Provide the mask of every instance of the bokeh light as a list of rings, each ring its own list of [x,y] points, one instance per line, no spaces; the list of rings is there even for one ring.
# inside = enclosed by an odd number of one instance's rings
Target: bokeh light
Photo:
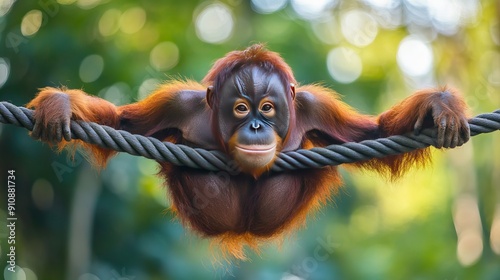
[[[462,9],[460,2],[463,1],[435,0],[433,1],[428,1],[429,14],[433,21],[434,27],[441,33],[446,35],[450,35],[455,34],[458,30],[462,17],[461,13]]]
[[[352,10],[347,12],[342,16],[341,21],[341,27],[342,33],[346,40],[352,44],[359,47],[363,47],[371,44],[376,37],[378,32],[378,26],[376,21],[371,15],[366,12],[359,10]]]
[[[383,9],[392,9],[397,7],[401,4],[401,0],[363,0],[366,4],[374,8]]]
[[[102,36],[110,36],[116,33],[120,28],[120,18],[122,14],[118,9],[109,9],[102,15],[99,21],[98,27],[99,31]]]
[[[151,79],[147,79],[142,82],[138,90],[138,99],[141,100],[145,98],[149,95],[159,86],[160,82],[159,80],[154,78],[149,78]]]
[[[280,280],[304,280],[304,278],[298,276],[293,274],[287,273],[285,273]]]
[[[30,10],[23,18],[21,24],[21,32],[24,36],[28,37],[33,35],[38,32],[42,24],[43,19],[43,15],[41,11],[39,10]]]
[[[74,3],[78,0],[57,0],[57,3],[64,5],[69,5]]]
[[[307,0],[291,0],[291,5],[294,10],[298,16],[304,19],[311,20],[316,19],[329,14],[331,9],[337,5],[337,0],[317,0],[313,1]]]
[[[476,263],[480,258],[482,254],[483,250],[483,244],[481,232],[475,231],[468,231],[463,233],[458,239],[457,248],[457,258],[460,263],[464,266],[470,266]]]
[[[1,17],[8,13],[10,10],[15,1],[16,0],[0,0],[0,17]]]
[[[26,276],[26,280],[38,280],[38,276],[34,273],[34,271],[27,267],[23,267],[23,270]]]
[[[340,28],[336,18],[331,15],[329,15],[316,20],[312,21],[312,29],[317,38],[321,41],[326,44],[334,45],[339,43],[341,38],[339,30]]]
[[[500,23],[498,22],[494,22],[490,24],[489,33],[493,42],[498,46],[499,44],[500,46]]]
[[[105,88],[98,93],[100,97],[116,105],[125,105],[131,101],[130,97],[132,92],[128,84],[122,82],[118,82]],[[124,176],[120,177],[122,178],[117,178],[117,181],[123,182]],[[123,186],[127,185],[124,182]]]
[[[197,36],[203,41],[214,44],[222,43],[229,39],[232,34],[234,27],[234,18],[230,9],[225,5],[221,3],[215,3],[207,6],[196,16],[195,25]]]
[[[132,34],[137,32],[143,28],[146,22],[146,13],[144,9],[139,7],[130,8],[123,13],[120,18],[120,30],[127,34]]]
[[[90,83],[96,81],[101,75],[103,71],[104,67],[104,60],[101,55],[94,54],[90,55],[83,59],[80,65],[79,71],[79,75],[81,80],[86,83]]]
[[[83,9],[90,9],[94,8],[99,5],[104,1],[102,0],[77,0],[76,2],[78,6],[79,7]]]
[[[43,210],[49,209],[52,205],[54,197],[54,193],[52,185],[50,182],[44,179],[37,179],[34,183],[32,187],[32,198],[34,203],[38,209]]]
[[[385,29],[394,29],[399,27],[403,25],[403,15],[404,13],[402,8],[403,4],[401,0],[363,0],[364,3],[370,7],[370,13],[376,20],[381,27]]]
[[[192,236],[167,209],[171,202],[156,173],[158,169],[156,161],[121,154],[110,160],[106,169],[97,174],[86,173],[87,163],[71,164],[61,155],[52,154],[31,139],[23,129],[11,129],[9,125],[0,125],[0,167],[17,166],[26,188],[19,188],[19,197],[26,198],[19,213],[22,224],[17,228],[18,274],[8,274],[7,279],[51,279],[60,276],[83,280],[119,278],[200,279],[218,278],[295,280],[344,278],[348,279],[441,278],[457,275],[477,279],[484,277],[500,280],[500,200],[491,194],[491,185],[500,182],[500,153],[494,133],[467,144],[479,153],[465,159],[462,146],[456,159],[449,156],[452,151],[433,154],[433,163],[391,184],[371,173],[342,172],[346,187],[314,220],[308,220],[307,227],[283,243],[283,249],[264,248],[260,256],[249,255],[252,261],[229,265],[220,271],[211,267],[208,241]],[[3,100],[21,105],[34,97],[36,88],[47,86],[65,86],[84,89],[119,106],[147,98],[170,76],[200,80],[215,60],[227,52],[257,42],[267,43],[270,50],[280,53],[291,66],[301,84],[320,82],[341,92],[344,101],[367,114],[382,112],[418,88],[446,84],[461,89],[473,115],[497,109],[500,99],[500,21],[496,2],[472,0],[295,0],[161,1],[55,0],[30,1],[0,0],[0,90]],[[339,245],[322,265],[314,261],[318,239],[331,234]],[[81,188],[87,193],[91,188],[96,204],[82,203],[72,190]],[[61,181],[51,166],[55,162],[62,162],[66,171]],[[461,186],[469,174],[476,174],[473,181],[476,186],[465,191]],[[67,216],[71,209],[90,210],[82,214]],[[5,253],[9,245],[3,242],[0,252]],[[86,230],[70,230],[76,223]],[[469,173],[454,166],[459,161]],[[6,219],[5,209],[0,209],[0,218]],[[473,193],[473,197],[462,198],[464,192]],[[294,270],[296,265],[303,269],[301,275]],[[66,264],[48,269],[52,263]]]
[[[15,272],[10,271],[7,269],[11,266],[6,265],[8,266],[5,266],[3,274],[4,276],[4,280],[27,280],[26,274],[24,270],[24,269],[17,265],[15,267]]]
[[[482,10],[478,0],[470,0],[466,1],[456,0],[437,0],[433,1],[419,0],[413,0],[409,1],[405,1],[405,8],[409,14],[408,21],[421,26],[430,26],[438,32],[447,36],[451,36],[457,33],[460,27],[475,22],[478,14]]]
[[[481,256],[483,251],[482,228],[478,206],[477,199],[474,195],[468,194],[462,194],[456,199],[454,208],[453,219],[458,238],[457,249],[457,260],[464,266],[470,266],[477,262]]]
[[[416,37],[412,36],[408,36],[402,40],[399,46],[397,54],[397,61],[398,65],[403,72],[407,75],[411,77],[418,77],[423,76],[427,74],[432,70],[434,61],[432,49],[430,45],[422,40]]]
[[[487,51],[481,55],[480,60],[480,69],[484,78],[491,84],[496,87],[500,87],[500,52],[496,51]]]
[[[259,13],[266,14],[270,14],[278,11],[282,9],[286,6],[287,2],[287,0],[253,0],[251,1],[252,9],[255,11]]]
[[[500,202],[496,207],[492,223],[490,235],[490,240],[491,248],[495,254],[500,255]]]
[[[165,71],[170,69],[177,65],[179,58],[179,49],[176,44],[166,41],[168,42],[162,42],[156,45],[152,50],[150,54],[150,62],[153,67],[158,71]]]
[[[328,53],[327,60],[327,67],[330,74],[335,80],[341,83],[350,83],[358,79],[362,72],[362,63],[360,58],[358,54],[353,50],[349,48],[345,47],[338,47],[333,49]]]
[[[7,60],[1,57],[0,58],[0,88],[6,83],[9,77],[10,69],[10,65]]]

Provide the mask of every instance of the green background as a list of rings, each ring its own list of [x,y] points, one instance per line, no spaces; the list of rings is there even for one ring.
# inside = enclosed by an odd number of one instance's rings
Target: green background
[[[388,182],[372,173],[342,169],[345,187],[320,213],[309,219],[306,227],[279,244],[265,245],[259,255],[248,250],[249,260],[218,263],[211,252],[209,243],[184,229],[168,210],[169,202],[157,174],[156,162],[122,153],[113,159],[104,171],[95,171],[79,153],[73,161],[63,152],[59,154],[45,144],[32,140],[25,129],[0,124],[0,254],[0,268],[7,263],[7,170],[16,170],[16,250],[17,274],[1,271],[6,279],[426,279],[500,279],[500,133],[481,135],[462,147],[451,151],[434,151],[432,163],[424,169],[414,170],[397,182]],[[121,105],[138,100],[157,82],[179,77],[201,80],[214,61],[229,51],[243,48],[255,42],[265,42],[270,49],[280,53],[292,68],[298,81],[303,84],[318,82],[341,93],[345,101],[362,112],[377,115],[419,88],[448,84],[461,89],[474,115],[500,108],[500,4],[496,1],[326,1],[319,18],[316,14],[304,16],[303,1],[287,1],[276,11],[265,13],[258,4],[274,1],[130,1],[68,0],[0,1],[0,100],[23,105],[34,97],[38,89],[49,85],[82,89]],[[406,60],[425,68],[426,61],[419,58],[427,49],[430,66],[423,75],[412,75],[404,65]],[[411,48],[409,54],[402,51],[403,41],[412,37],[428,49]],[[345,61],[338,63],[328,60],[333,50],[342,50]],[[336,69],[352,78],[348,83],[334,74]],[[215,42],[206,39],[207,31],[223,37]],[[213,13],[208,23],[201,21],[210,9]]]

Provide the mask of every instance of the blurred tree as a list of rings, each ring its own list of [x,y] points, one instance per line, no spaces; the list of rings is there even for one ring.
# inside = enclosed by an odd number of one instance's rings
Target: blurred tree
[[[448,153],[436,153],[433,165],[412,174],[398,182],[389,184],[368,174],[356,173],[346,177],[345,190],[317,218],[309,220],[308,227],[281,246],[269,246],[259,256],[251,255],[252,262],[213,265],[209,245],[183,229],[167,210],[169,201],[155,176],[157,166],[150,160],[120,154],[100,173],[90,169],[86,160],[78,153],[74,161],[29,138],[25,130],[0,124],[0,173],[7,178],[7,170],[16,170],[16,250],[17,278],[7,271],[2,272],[6,279],[392,279],[420,278],[500,279],[500,152],[498,135],[481,135],[464,147]],[[473,114],[500,108],[500,50],[499,5],[497,1],[455,0],[427,1],[390,0],[384,1],[367,0],[349,1],[332,0],[310,1],[297,0],[152,1],[53,0],[29,1],[2,0],[0,4],[0,99],[21,105],[31,100],[39,87],[64,86],[83,89],[118,104],[124,104],[145,97],[160,81],[175,77],[201,79],[215,59],[234,49],[241,49],[254,42],[266,42],[269,48],[281,53],[294,70],[298,80],[304,83],[320,82],[339,91],[348,103],[366,113],[379,113],[417,88],[451,83],[464,91]],[[8,250],[5,227],[1,227],[0,260],[5,264]],[[0,223],[6,222],[6,187],[0,200]]]

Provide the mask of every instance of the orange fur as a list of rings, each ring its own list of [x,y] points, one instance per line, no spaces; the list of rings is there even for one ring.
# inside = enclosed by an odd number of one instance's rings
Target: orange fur
[[[425,115],[432,102],[435,102],[436,97],[429,95],[434,92],[448,91],[453,95],[457,96],[456,103],[449,104],[450,108],[459,112],[466,110],[466,105],[456,91],[445,88],[426,90],[422,90],[417,92],[378,117],[364,115],[359,113],[346,104],[341,101],[338,94],[333,90],[317,85],[308,85],[299,88],[297,92],[304,91],[313,93],[322,105],[315,109],[320,118],[315,120],[323,126],[331,129],[330,133],[338,136],[340,142],[353,142],[387,136],[404,134],[412,131],[413,127],[419,116]],[[351,164],[353,166],[368,169],[379,173],[390,180],[395,180],[399,178],[413,166],[425,166],[430,160],[430,149],[426,148],[399,155],[359,162]],[[362,134],[374,127],[380,127],[381,134],[371,138],[367,137]],[[316,141],[315,146],[325,146],[329,144]],[[296,105],[300,107],[301,103]]]
[[[65,118],[65,110],[60,110],[62,106],[68,106],[67,97],[71,105],[72,119],[96,122],[134,133],[204,149],[217,149],[226,152],[229,157],[237,139],[235,131],[222,131],[219,123],[218,92],[231,75],[237,75],[239,69],[249,65],[261,67],[264,73],[277,73],[285,89],[290,87],[290,92],[285,92],[290,118],[287,124],[288,131],[279,134],[285,139],[280,139],[274,127],[278,144],[277,153],[304,148],[322,147],[327,145],[372,139],[411,132],[418,120],[428,119],[429,112],[437,103],[441,106],[437,111],[441,115],[432,117],[439,120],[442,115],[458,124],[466,109],[466,104],[456,91],[447,88],[420,91],[406,99],[378,117],[363,115],[341,101],[337,92],[319,85],[299,86],[294,93],[296,81],[290,68],[278,54],[267,50],[260,43],[242,51],[231,52],[216,62],[200,84],[193,81],[174,81],[164,84],[142,101],[118,107],[104,100],[87,95],[83,91],[51,88],[44,88],[27,106],[35,109],[35,119],[42,122],[48,131],[52,123]],[[161,163],[160,175],[165,177],[173,204],[172,210],[184,225],[202,236],[211,238],[222,250],[223,258],[233,257],[245,260],[245,246],[257,251],[263,242],[283,240],[284,236],[303,226],[309,216],[314,214],[332,198],[342,183],[336,167],[330,167],[269,174],[270,163],[260,168],[248,170],[241,166],[243,172],[236,174],[223,173],[222,179],[214,172],[174,166],[168,163]],[[425,164],[430,158],[429,149],[422,149],[410,153],[355,163],[350,166],[374,170],[391,179],[398,178],[412,166]],[[94,164],[102,168],[115,152],[78,141],[63,142],[58,145],[59,150],[72,144],[86,148],[94,158]],[[197,195],[207,187],[211,191],[203,197]],[[205,98],[204,91],[209,85],[209,93]],[[438,93],[444,91],[449,92],[449,97]],[[434,123],[426,123],[425,127],[432,127]],[[225,132],[229,137],[221,139]]]
[[[203,85],[211,85],[217,82],[218,79],[227,79],[226,74],[233,74],[229,72],[226,72],[228,68],[232,68],[236,65],[244,65],[252,63],[267,63],[275,67],[277,72],[284,75],[285,78],[291,83],[295,84],[297,83],[293,75],[292,69],[284,61],[278,53],[269,51],[266,49],[264,44],[256,44],[251,46],[243,51],[234,51],[227,54],[222,58],[216,61],[202,81]],[[224,76],[220,74],[224,72]]]
[[[44,115],[44,121],[48,123],[51,119],[56,118],[59,111],[56,104],[51,104],[49,100],[55,95],[60,94],[68,94],[71,106],[72,118],[76,120],[81,120],[89,122],[95,122],[116,128],[118,123],[118,116],[116,112],[116,107],[112,104],[102,99],[87,95],[83,91],[77,90],[70,90],[63,88],[56,88],[46,87],[41,90],[35,99],[26,105],[29,108],[36,108],[35,115],[36,120],[40,115]],[[91,156],[91,160],[94,165],[100,167],[104,167],[109,157],[113,156],[116,152],[108,149],[104,149],[79,140],[68,142],[64,140],[57,145],[59,151],[69,147],[73,152],[79,147],[84,148]]]
[[[317,118],[313,119],[318,123],[311,125],[320,128],[327,128],[329,133],[334,134],[342,141],[345,142],[355,141],[364,136],[364,132],[363,128],[369,129],[376,126],[374,119],[374,117],[361,114],[345,103],[341,101],[338,93],[331,89],[318,85],[307,85],[298,87],[297,92],[307,92],[312,93],[317,100],[318,105],[314,108],[306,108],[307,111],[311,110]],[[300,103],[296,105],[300,107],[304,105]]]

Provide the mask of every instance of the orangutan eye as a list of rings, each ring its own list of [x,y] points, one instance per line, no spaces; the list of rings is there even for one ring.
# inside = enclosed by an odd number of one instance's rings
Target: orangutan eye
[[[271,111],[273,108],[272,104],[268,103],[266,103],[262,106],[261,110],[266,113]]]
[[[273,104],[269,102],[265,102],[261,107],[260,110],[265,116],[269,117],[273,117],[275,114],[275,112]]]
[[[247,109],[246,105],[241,104],[237,106],[236,109],[236,110],[240,112],[244,112],[248,111],[248,107]]]
[[[234,113],[236,116],[237,117],[243,117],[247,115],[249,111],[247,104],[243,103],[237,103],[234,108]]]

